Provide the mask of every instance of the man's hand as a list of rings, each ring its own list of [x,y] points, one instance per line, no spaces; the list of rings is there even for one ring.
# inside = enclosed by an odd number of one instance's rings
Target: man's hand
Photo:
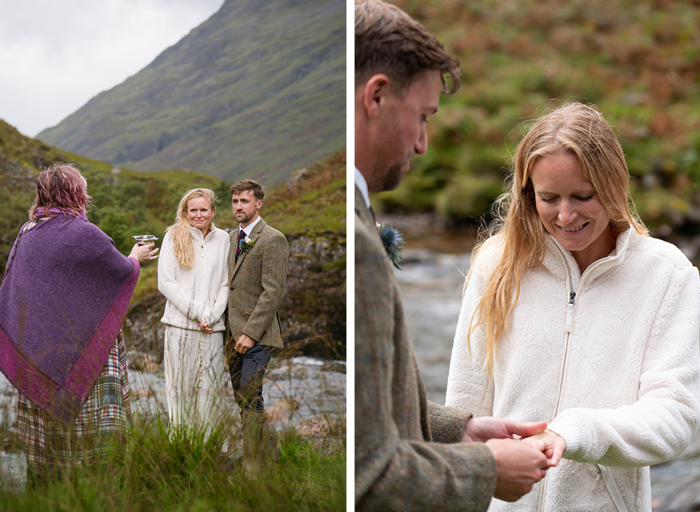
[[[484,443],[491,451],[496,463],[497,478],[494,496],[498,499],[511,502],[516,501],[525,494],[531,491],[533,484],[542,479],[546,473],[547,459],[540,448],[544,449],[544,442],[540,440],[533,441],[534,448],[521,441],[512,439],[492,439]]]
[[[234,349],[241,354],[244,354],[254,346],[255,342],[254,340],[245,334],[241,334],[241,335],[236,342]]]
[[[522,442],[539,449],[538,447],[542,446],[542,451],[548,459],[547,464],[547,469],[551,467],[555,467],[561,459],[566,449],[566,442],[561,436],[550,430],[546,430],[543,432],[523,439]],[[543,446],[539,443],[544,443]]]
[[[471,418],[467,421],[461,441],[464,442],[484,442],[495,438],[502,439],[511,438],[515,435],[519,436],[523,438],[534,436],[545,431],[547,424],[546,422],[533,423],[517,422],[505,418],[483,417]]]

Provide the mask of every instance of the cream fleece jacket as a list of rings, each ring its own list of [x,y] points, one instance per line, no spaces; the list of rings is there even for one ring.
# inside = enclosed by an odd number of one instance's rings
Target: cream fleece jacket
[[[468,355],[467,335],[472,314],[490,273],[498,262],[502,251],[499,236],[485,243],[470,275],[458,323],[449,371],[446,404],[471,410],[476,417],[490,415],[524,421],[544,421],[568,443],[564,458],[529,494],[512,504],[493,499],[489,511],[619,511],[611,496],[617,486],[628,511],[651,511],[651,494],[648,465],[668,460],[684,452],[698,426],[700,410],[700,280],[698,272],[674,245],[638,234],[631,228],[619,235],[613,253],[587,267],[582,276],[572,255],[550,236],[543,264],[525,273],[507,339],[501,339],[496,349],[494,382],[483,367],[483,331],[480,327],[471,338],[471,359]]]
[[[168,299],[161,322],[167,325],[193,330],[200,330],[199,321],[206,321],[214,331],[225,331],[225,324],[223,314],[228,302],[228,269],[227,265],[230,242],[229,234],[213,225],[205,240],[199,229],[191,227],[190,232],[195,254],[193,269],[184,269],[179,266],[174,253],[172,241],[168,233],[165,235],[160,253],[158,267],[158,289]]]

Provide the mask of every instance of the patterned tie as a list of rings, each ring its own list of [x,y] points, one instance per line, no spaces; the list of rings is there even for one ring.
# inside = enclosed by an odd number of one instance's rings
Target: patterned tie
[[[237,245],[236,258],[235,256],[236,261],[237,261],[241,251],[241,249],[245,242],[245,232],[241,229],[239,227],[239,233]]]

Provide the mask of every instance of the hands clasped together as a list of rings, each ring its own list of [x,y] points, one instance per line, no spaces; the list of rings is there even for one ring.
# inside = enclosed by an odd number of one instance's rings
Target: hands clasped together
[[[531,490],[533,485],[544,477],[548,469],[557,465],[566,448],[566,443],[562,437],[546,428],[547,422],[531,423],[519,422],[493,417],[480,417],[468,419],[462,438],[462,442],[483,442],[491,451],[496,463],[497,481],[494,497],[506,501],[516,501]]]

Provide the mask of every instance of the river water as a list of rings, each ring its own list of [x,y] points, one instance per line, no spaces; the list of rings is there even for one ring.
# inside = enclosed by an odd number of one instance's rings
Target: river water
[[[429,399],[437,403],[444,403],[451,349],[461,303],[461,291],[470,260],[469,253],[451,254],[423,248],[409,248],[403,254],[407,261],[403,269],[395,272],[401,291],[403,303],[412,340],[426,387]],[[652,489],[654,510],[658,510],[675,495],[700,479],[700,432],[683,455],[674,460],[651,467]],[[697,497],[699,507],[686,510],[700,510],[700,497]]]

